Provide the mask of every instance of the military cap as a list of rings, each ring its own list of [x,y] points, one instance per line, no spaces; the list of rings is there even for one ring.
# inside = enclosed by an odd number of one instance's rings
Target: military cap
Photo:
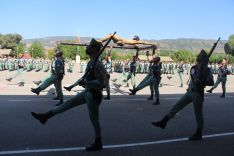
[[[91,51],[88,49],[92,48],[96,48],[98,52],[102,47],[102,43],[97,41],[98,40],[93,39],[89,42],[91,43],[87,46],[86,53],[89,54],[90,54]]]

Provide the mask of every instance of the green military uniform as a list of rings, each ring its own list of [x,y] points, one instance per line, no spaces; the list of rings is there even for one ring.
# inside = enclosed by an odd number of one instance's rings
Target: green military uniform
[[[94,67],[94,60],[97,53],[101,48],[101,44],[96,41],[97,40],[92,39],[89,46],[87,47],[86,52],[89,56],[90,54],[91,60],[88,64],[86,70],[87,75],[85,74],[86,77],[83,77],[68,88],[72,89],[71,88],[79,84],[85,87],[85,90],[80,93],[79,93],[72,98],[63,103],[54,109],[51,110],[46,113],[40,114],[39,114],[32,112],[33,117],[40,121],[42,124],[46,123],[48,119],[55,115],[63,112],[72,108],[76,106],[79,106],[86,103],[88,107],[89,115],[91,121],[94,128],[95,134],[95,142],[90,146],[86,148],[86,150],[91,151],[96,150],[100,150],[102,149],[101,128],[99,121],[99,106],[102,100],[102,91],[104,84],[104,77],[105,77],[103,73],[105,69],[102,63],[99,61],[97,61]]]
[[[206,91],[211,93],[212,93],[212,92],[220,83],[222,84],[222,88],[223,92],[221,96],[221,97],[225,97],[226,91],[226,87],[227,75],[231,73],[230,72],[227,68],[226,66],[221,66],[220,68],[219,66],[218,72],[218,76],[216,81],[213,87],[209,90]]]
[[[180,83],[180,87],[183,87],[183,79],[182,78],[184,70],[183,64],[182,63],[178,65],[177,69],[178,75],[179,73]]]
[[[45,89],[52,84],[54,84],[55,88],[56,88],[56,92],[60,101],[61,104],[63,101],[62,85],[62,81],[64,74],[64,64],[60,57],[59,59],[58,56],[53,62],[51,66],[51,72],[50,77],[47,78],[38,88],[34,89],[32,87],[31,91],[39,95],[40,91],[44,90]],[[60,55],[62,54],[57,54]]]

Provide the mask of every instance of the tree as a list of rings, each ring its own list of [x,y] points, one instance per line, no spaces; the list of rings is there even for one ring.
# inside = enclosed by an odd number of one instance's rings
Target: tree
[[[195,56],[193,52],[186,50],[180,50],[176,51],[176,52],[171,55],[173,56],[171,56],[174,61],[179,61],[190,62],[194,62],[195,58]]]
[[[21,40],[22,40],[22,36],[18,34],[8,34],[4,35],[0,34],[0,42],[1,48],[6,49],[12,49],[12,53],[15,57],[17,54],[17,47]]]
[[[24,53],[26,49],[26,48],[25,44],[21,43],[19,45],[18,43],[17,50],[17,54],[19,55],[20,54],[24,54]],[[18,57],[18,56],[17,55],[17,57]]]
[[[230,35],[229,38],[228,42],[226,44],[225,42],[224,49],[226,54],[230,54],[234,56],[234,35]]]
[[[30,54],[32,58],[37,58],[37,57],[41,58],[45,56],[45,53],[43,52],[45,52],[43,47],[41,43],[37,41],[36,41],[32,43],[28,50],[29,50]]]
[[[53,59],[55,54],[55,50],[53,49],[49,49],[47,55],[48,53],[47,57],[51,60]]]

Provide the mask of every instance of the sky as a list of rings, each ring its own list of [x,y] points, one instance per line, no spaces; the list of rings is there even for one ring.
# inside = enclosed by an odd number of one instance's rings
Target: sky
[[[229,35],[234,34],[234,0],[0,0],[0,34],[14,33],[18,33],[25,39],[55,36],[72,36],[91,37],[100,38],[117,30],[117,34],[123,38],[131,38],[136,34],[142,39],[168,39],[187,38],[210,39],[216,39],[219,37],[224,40],[228,39]]]

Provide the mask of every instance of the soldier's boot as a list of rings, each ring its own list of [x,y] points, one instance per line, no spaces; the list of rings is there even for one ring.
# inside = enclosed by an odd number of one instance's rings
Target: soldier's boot
[[[135,88],[136,89],[129,89],[129,91],[132,92],[128,95],[135,95],[136,93],[139,89]]]
[[[53,100],[59,100],[59,96],[55,96],[57,97],[53,98]]]
[[[97,137],[99,138],[96,138],[94,143],[87,147],[86,146],[86,151],[93,151],[102,150],[103,149],[102,145],[103,147],[102,142],[102,141],[101,137]]]
[[[159,99],[155,99],[157,100],[151,105],[160,105]]]
[[[38,95],[40,94],[41,88],[39,86],[38,88],[34,89],[36,88],[31,88],[31,92],[32,92]]]
[[[202,129],[200,128],[198,128],[195,133],[196,134],[193,134],[190,138],[189,136],[189,140],[193,141],[196,140],[202,140]]]
[[[153,95],[149,95],[151,96],[146,99],[148,100],[153,100]]]
[[[68,87],[64,86],[64,90],[65,89],[68,91],[72,91],[70,90],[74,87],[70,86]]]
[[[42,81],[40,80],[38,81],[34,81],[32,82],[38,86],[39,86]]]
[[[106,100],[110,100],[110,95],[108,95],[103,99]]]
[[[183,84],[182,84],[178,87],[183,87]]]
[[[224,98],[225,98],[225,94],[224,93],[219,97]]]
[[[24,82],[20,82],[18,86],[24,86]]]
[[[160,128],[165,129],[166,126],[168,121],[169,121],[170,118],[167,116],[166,115],[163,119],[157,122],[152,122],[153,125]]]
[[[6,80],[10,82],[11,82],[12,78],[7,78]]]
[[[50,118],[53,116],[54,116],[51,112],[43,113],[39,113],[31,112],[31,114],[35,119],[40,120],[38,121],[42,124],[45,124],[48,120]]]
[[[55,105],[57,106],[61,106],[59,105],[63,104],[64,100],[63,102],[63,99],[60,99],[60,102]]]
[[[210,90],[206,90],[206,92],[211,93],[212,93],[212,89],[208,89]]]

